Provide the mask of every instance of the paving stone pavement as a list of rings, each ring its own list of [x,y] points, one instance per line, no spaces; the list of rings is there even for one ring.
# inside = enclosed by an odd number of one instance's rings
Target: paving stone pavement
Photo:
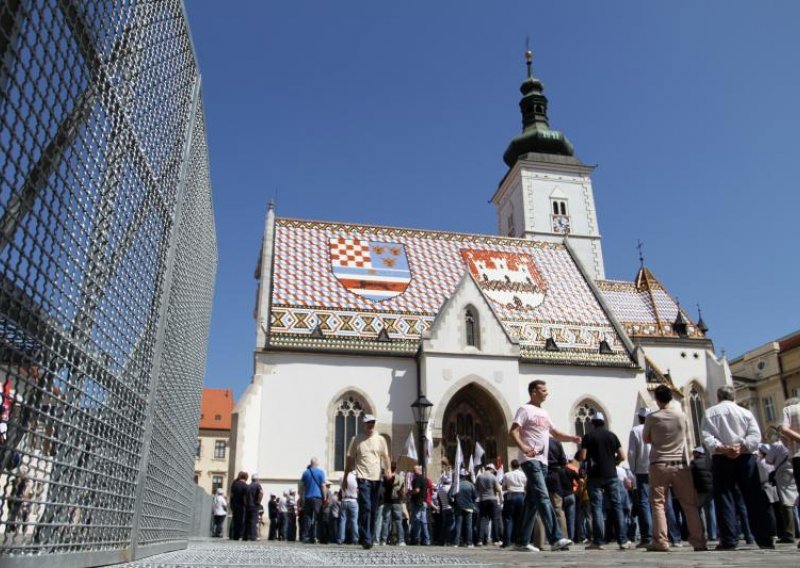
[[[357,546],[311,545],[277,542],[236,542],[208,538],[191,540],[187,549],[158,555],[136,562],[119,565],[115,568],[188,568],[280,566],[318,566],[322,567],[349,566],[405,566],[425,567],[445,565],[470,567],[497,566],[545,566],[606,568],[629,567],[659,568],[664,567],[748,567],[799,567],[800,563],[800,552],[795,545],[777,545],[776,551],[763,551],[751,546],[743,546],[738,551],[720,552],[695,552],[689,547],[673,549],[668,553],[651,553],[641,550],[619,551],[614,545],[603,551],[586,551],[582,545],[574,545],[569,551],[536,553],[509,551],[490,546],[472,549],[436,547],[376,547],[368,551]]]

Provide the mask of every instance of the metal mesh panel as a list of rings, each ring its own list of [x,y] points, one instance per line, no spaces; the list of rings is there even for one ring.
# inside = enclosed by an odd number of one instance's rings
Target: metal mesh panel
[[[191,527],[193,501],[196,487],[193,478],[201,393],[205,360],[196,355],[205,352],[211,308],[216,265],[216,243],[207,236],[214,233],[213,217],[210,191],[188,194],[183,207],[168,306],[164,352],[154,409],[154,419],[138,542],[142,544],[152,544],[186,537]],[[209,188],[204,126],[202,108],[198,107],[189,164],[189,186]]]
[[[182,5],[178,0],[143,1],[7,0],[0,4],[0,393],[0,555],[20,556],[54,552],[136,551],[134,545],[186,539],[191,505],[191,474],[216,259],[216,250],[198,72]]]

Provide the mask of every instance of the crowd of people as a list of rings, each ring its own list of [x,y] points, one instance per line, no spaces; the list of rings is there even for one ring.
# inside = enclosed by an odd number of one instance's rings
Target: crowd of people
[[[793,543],[798,535],[798,491],[800,472],[800,398],[787,401],[775,443],[765,444],[753,413],[735,403],[732,386],[718,389],[718,403],[707,410],[702,424],[703,444],[689,449],[687,420],[668,386],[658,386],[654,392],[657,409],[640,408],[637,425],[631,430],[626,454],[617,436],[607,428],[601,411],[591,417],[592,428],[582,437],[565,434],[554,425],[543,405],[549,394],[545,381],[533,380],[528,387],[530,400],[518,409],[508,433],[520,452],[505,472],[502,462],[481,464],[476,472],[463,465],[460,451],[453,465],[444,457],[436,484],[417,466],[411,471],[399,471],[382,436],[375,431],[375,416],[363,416],[364,431],[350,444],[344,475],[334,488],[314,457],[300,477],[298,488],[268,498],[266,520],[262,520],[262,489],[255,473],[249,485],[243,471],[231,487],[231,539],[260,539],[260,526],[269,523],[268,539],[314,543],[358,544],[369,550],[374,545],[433,545],[477,547],[492,545],[524,551],[565,550],[578,541],[588,550],[641,548],[662,553],[687,542],[696,551],[706,551],[710,540],[718,541],[716,550],[735,550],[742,539],[763,549],[775,548],[775,542]],[[215,536],[220,536],[228,504],[221,494],[215,497]],[[561,442],[574,442],[580,450],[570,458]]]

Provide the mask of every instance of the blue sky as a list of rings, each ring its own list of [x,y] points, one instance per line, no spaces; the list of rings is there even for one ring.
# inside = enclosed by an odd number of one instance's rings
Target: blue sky
[[[798,244],[800,240],[800,185],[795,167],[800,159],[800,63],[800,2],[741,2],[453,2],[302,1],[282,2],[187,0],[187,10],[203,79],[219,251],[219,263],[206,378],[206,386],[233,388],[237,398],[250,381],[255,340],[255,271],[268,199],[275,198],[281,216],[494,234],[497,226],[489,200],[506,170],[501,157],[510,139],[520,131],[519,86],[525,74],[523,55],[527,35],[534,53],[534,72],[545,84],[551,126],[567,134],[584,163],[597,165],[593,181],[608,278],[633,279],[638,267],[637,239],[643,240],[646,264],[693,315],[699,302],[718,352],[723,349],[731,357],[800,328]]]

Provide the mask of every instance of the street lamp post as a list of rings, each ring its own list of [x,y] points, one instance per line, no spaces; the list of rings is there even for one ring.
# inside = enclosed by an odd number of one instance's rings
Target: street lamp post
[[[426,448],[426,430],[430,418],[431,408],[434,405],[426,398],[424,394],[420,393],[416,401],[411,404],[414,419],[418,427],[418,439],[419,441],[418,460],[421,466],[423,478],[427,479],[425,454]]]

